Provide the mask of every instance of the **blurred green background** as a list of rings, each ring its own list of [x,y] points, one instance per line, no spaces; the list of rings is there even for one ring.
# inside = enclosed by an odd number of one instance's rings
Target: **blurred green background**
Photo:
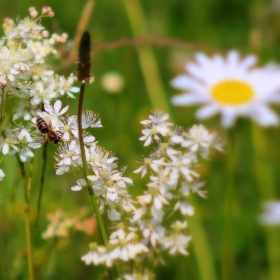
[[[186,128],[197,122],[194,117],[195,108],[174,108],[170,103],[170,97],[179,92],[169,86],[172,78],[183,71],[184,64],[193,58],[194,52],[201,51],[211,54],[218,52],[223,53],[231,49],[237,49],[244,55],[253,52],[259,55],[260,63],[280,60],[280,1],[234,0],[96,0],[88,26],[94,44],[110,42],[122,38],[144,37],[173,38],[181,39],[191,46],[179,45],[160,46],[156,44],[145,44],[136,47],[128,45],[108,50],[100,49],[93,53],[92,70],[96,81],[86,89],[85,108],[93,110],[100,115],[104,127],[93,131],[100,145],[114,152],[119,159],[119,166],[128,166],[125,176],[133,178],[134,184],[130,189],[135,196],[145,188],[145,181],[140,181],[139,176],[132,173],[138,166],[137,161],[150,152],[138,140],[141,134],[140,120],[146,119],[151,110],[157,108],[167,110],[175,123]],[[280,133],[279,128],[263,130],[247,119],[241,119],[235,127],[236,154],[233,210],[232,244],[234,260],[231,279],[280,279],[280,231],[276,228],[267,228],[256,223],[260,211],[263,200],[279,198],[279,193]],[[157,279],[221,279],[223,227],[225,220],[224,208],[227,182],[226,167],[226,146],[225,153],[212,155],[212,159],[201,166],[200,170],[208,193],[208,199],[198,198],[192,201],[196,209],[196,215],[189,219],[190,233],[193,238],[188,257],[167,258],[166,265],[157,270]],[[69,188],[75,184],[75,177],[71,174],[56,177],[53,165],[55,148],[51,144],[48,149],[48,161],[40,222],[37,230],[32,228],[36,275],[38,279],[97,279],[102,269],[85,265],[79,258],[88,251],[88,243],[94,239],[80,232],[73,232],[70,237],[57,241],[41,239],[41,234],[47,227],[46,214],[59,208],[74,215],[86,205],[91,210],[87,192],[74,193]],[[6,176],[0,184],[1,203],[0,208],[0,279],[28,279],[25,236],[23,184],[15,157],[6,156],[1,164]],[[68,32],[70,41],[74,38],[83,8],[87,1],[56,1],[0,0],[0,19],[24,17],[28,14],[28,8],[33,6],[40,10],[43,5],[51,6],[56,16],[51,19],[44,19],[42,23],[51,32]],[[41,151],[36,151],[35,172],[31,194],[31,219],[34,224],[40,172],[42,166]],[[109,93],[102,85],[102,76],[113,71],[122,76],[125,84],[119,93]],[[226,140],[226,133],[220,126],[218,117],[203,122],[208,128],[218,131],[222,138]],[[64,99],[64,104],[70,104],[70,113],[75,114],[77,109],[77,100]],[[75,70],[75,65],[71,65],[63,73],[68,75]]]

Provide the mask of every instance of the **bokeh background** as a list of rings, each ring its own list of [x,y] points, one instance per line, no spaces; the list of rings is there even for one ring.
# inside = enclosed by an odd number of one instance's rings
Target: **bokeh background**
[[[237,49],[244,55],[252,52],[258,55],[260,64],[280,60],[280,1],[244,0],[96,0],[87,28],[91,34],[93,46],[97,45],[92,60],[92,71],[96,81],[86,89],[85,108],[93,110],[100,115],[104,127],[93,131],[100,145],[114,152],[119,159],[119,166],[127,166],[126,176],[133,178],[134,184],[130,189],[133,195],[139,194],[145,187],[145,180],[139,180],[139,176],[132,171],[138,168],[137,160],[150,152],[138,140],[141,134],[140,120],[146,119],[153,108],[167,111],[174,122],[186,128],[198,122],[194,117],[195,107],[175,108],[170,103],[170,98],[179,92],[170,87],[170,80],[183,71],[185,63],[191,60],[196,52],[201,51],[210,55],[216,53],[225,54],[228,50]],[[280,140],[280,128],[262,129],[247,119],[240,119],[234,128],[236,153],[233,204],[233,224],[230,244],[233,249],[233,263],[231,279],[280,279],[280,231],[275,227],[270,229],[257,223],[264,200],[279,198]],[[221,279],[223,234],[225,219],[225,202],[227,179],[226,167],[227,155],[225,145],[225,153],[213,154],[210,161],[203,164],[200,169],[208,194],[208,199],[198,198],[192,201],[196,211],[195,216],[188,219],[189,231],[193,238],[188,257],[166,257],[166,265],[157,270],[157,279],[195,279],[210,280]],[[47,213],[60,209],[72,215],[79,213],[84,206],[91,210],[87,192],[74,193],[69,188],[75,184],[75,176],[70,174],[61,176],[55,176],[54,159],[55,148],[51,144],[48,148],[48,160],[40,221],[37,229],[32,227],[36,279],[98,279],[102,269],[85,265],[79,258],[88,251],[88,243],[94,239],[82,232],[73,231],[67,238],[43,240],[42,233],[48,226]],[[0,279],[28,279],[25,236],[23,184],[15,156],[6,156],[1,164],[6,176],[0,184],[1,203],[0,208]],[[56,17],[43,20],[43,25],[51,32],[68,32],[70,41],[74,39],[86,0],[56,1],[0,0],[0,19],[23,17],[28,14],[28,8],[33,6],[40,10],[43,5],[51,6]],[[42,158],[42,152],[37,150],[34,165],[35,171],[31,193],[31,219],[34,224]],[[119,91],[112,93],[102,85],[105,75],[112,72],[118,73],[123,81],[123,86]],[[130,44],[109,49],[102,48],[101,43],[108,43],[122,38],[141,38],[136,46]],[[215,130],[226,140],[226,133],[219,124],[219,117],[202,122],[209,128]],[[68,63],[67,67],[55,66],[58,72],[68,75],[75,70],[75,63]],[[77,100],[64,99],[64,104],[70,104],[70,113],[76,114]],[[182,41],[163,41],[154,38],[177,39]]]

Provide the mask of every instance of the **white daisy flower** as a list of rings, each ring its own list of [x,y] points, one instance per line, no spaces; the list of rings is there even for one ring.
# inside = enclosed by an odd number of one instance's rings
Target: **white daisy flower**
[[[251,55],[241,59],[239,54],[235,51],[230,51],[225,59],[218,54],[212,58],[200,53],[196,55],[196,63],[187,63],[186,68],[189,74],[176,77],[171,83],[173,87],[186,91],[181,95],[173,97],[172,101],[174,105],[182,106],[186,105],[201,104],[204,106],[196,112],[196,117],[200,119],[207,118],[220,112],[222,125],[226,127],[232,126],[238,116],[248,116],[263,126],[277,125],[279,122],[278,116],[268,107],[268,103],[279,102],[280,80],[280,69],[276,67],[267,66],[263,68],[256,68],[252,69],[256,62],[256,57]]]

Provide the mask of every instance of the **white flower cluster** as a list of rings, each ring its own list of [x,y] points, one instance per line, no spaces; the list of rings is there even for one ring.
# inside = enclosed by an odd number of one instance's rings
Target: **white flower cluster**
[[[82,120],[83,138],[86,160],[90,174],[87,178],[92,184],[94,195],[99,198],[99,205],[101,212],[107,211],[109,219],[115,221],[120,219],[120,213],[122,210],[129,211],[134,208],[126,188],[127,186],[132,184],[132,180],[122,176],[126,168],[117,171],[116,157],[111,153],[98,146],[95,137],[85,131],[88,127],[95,128],[102,127],[100,120],[97,115],[90,111],[86,111],[82,116]],[[59,133],[61,136],[62,143],[59,147],[55,157],[57,162],[56,167],[56,174],[61,175],[75,168],[82,169],[82,160],[78,135],[78,131],[77,116],[62,116],[66,113],[68,106],[62,109],[61,101],[57,100],[53,106],[45,104],[45,111],[37,111],[38,115],[43,118],[46,122],[51,124],[53,130]],[[72,187],[72,191],[78,191],[87,185],[84,178],[77,179],[77,185]],[[36,117],[32,120],[36,123]]]
[[[110,235],[108,244],[100,246],[96,244],[91,244],[89,253],[81,257],[86,264],[103,265],[110,267],[120,261],[134,261],[138,264],[146,261],[161,262],[161,251],[166,251],[171,255],[179,254],[188,255],[187,247],[191,239],[186,233],[187,224],[185,216],[194,214],[194,208],[188,203],[188,198],[191,192],[205,198],[206,192],[202,190],[203,183],[199,181],[199,173],[195,170],[201,158],[206,158],[212,148],[221,150],[221,144],[215,133],[210,133],[201,125],[196,125],[186,132],[181,128],[176,128],[172,123],[168,122],[168,114],[156,111],[146,120],[141,122],[144,126],[143,135],[140,139],[147,146],[154,142],[156,146],[149,157],[143,159],[142,166],[135,171],[143,176],[150,172],[150,181],[144,194],[138,196],[136,201],[132,201],[128,194],[126,186],[132,184],[131,179],[122,176],[123,172],[116,171],[116,158],[109,155],[105,152],[96,154],[97,145],[92,148],[93,152],[87,158],[88,164],[95,174],[87,177],[91,180],[94,193],[99,199],[99,206],[107,208],[109,218],[114,222],[122,218],[122,222],[117,222],[115,231]],[[175,211],[182,219],[166,223],[166,218],[170,216]],[[79,180],[74,188],[76,190],[81,189],[87,182]],[[135,267],[134,274],[141,273]],[[131,275],[127,273],[127,279],[133,279]],[[75,154],[79,157],[78,150]]]
[[[2,39],[0,45],[0,127],[1,133],[0,146],[3,155],[10,154],[18,154],[21,161],[25,162],[35,155],[28,146],[34,139],[28,124],[37,110],[41,108],[43,104],[49,104],[58,97],[66,95],[72,98],[79,89],[73,86],[75,79],[73,73],[66,77],[57,75],[49,67],[49,60],[59,54],[55,47],[56,43],[65,43],[67,38],[66,34],[59,35],[55,34],[49,36],[49,32],[41,25],[41,19],[45,17],[52,17],[54,14],[51,8],[44,6],[40,13],[34,8],[29,8],[29,16],[22,20],[17,20],[17,22],[7,18],[4,21],[3,26],[5,35]],[[6,109],[10,107],[9,112],[9,117]],[[17,125],[16,121],[21,121]],[[9,104],[12,100],[13,105]]]

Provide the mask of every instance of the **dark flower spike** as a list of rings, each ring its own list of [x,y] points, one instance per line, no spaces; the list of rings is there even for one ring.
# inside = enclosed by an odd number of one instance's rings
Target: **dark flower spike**
[[[90,52],[91,46],[90,39],[90,35],[88,31],[85,31],[82,36],[81,40],[80,41],[78,58],[77,73],[77,77],[80,82],[89,81],[90,81],[92,76],[91,71],[91,57]]]

